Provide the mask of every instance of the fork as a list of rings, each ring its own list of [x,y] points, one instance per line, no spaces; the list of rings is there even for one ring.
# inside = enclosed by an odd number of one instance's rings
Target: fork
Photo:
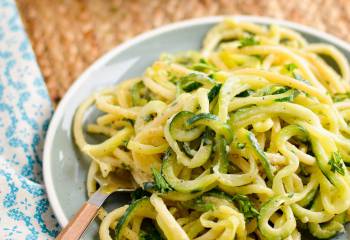
[[[99,174],[94,177],[100,186],[98,190],[85,202],[79,210],[64,228],[56,238],[56,240],[76,240],[80,238],[97,214],[98,211],[107,198],[113,193],[118,192],[132,192],[136,189],[133,183],[127,179],[122,179],[123,183],[121,184],[121,180],[119,177],[118,181],[113,181],[113,176],[109,176],[108,178],[104,178]]]

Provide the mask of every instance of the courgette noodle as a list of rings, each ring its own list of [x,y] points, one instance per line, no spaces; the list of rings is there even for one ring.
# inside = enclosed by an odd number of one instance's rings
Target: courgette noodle
[[[298,240],[306,230],[316,238],[330,238],[344,231],[344,226],[350,218],[350,178],[348,166],[350,166],[350,74],[348,61],[335,47],[321,43],[308,43],[298,32],[278,26],[266,26],[226,19],[208,31],[201,50],[172,54],[164,54],[148,68],[141,77],[124,81],[116,86],[95,93],[80,105],[76,113],[73,126],[75,141],[81,151],[92,159],[87,179],[87,191],[89,196],[99,188],[98,182],[103,178],[104,182],[124,180],[128,175],[138,189],[134,194],[130,205],[115,209],[107,213],[103,208],[100,213],[102,223],[99,233],[101,240],[118,239],[167,239],[172,240],[249,239]],[[102,113],[88,125],[84,123],[85,114],[93,106]],[[97,144],[88,143],[84,138],[85,134],[104,136],[104,140]]]

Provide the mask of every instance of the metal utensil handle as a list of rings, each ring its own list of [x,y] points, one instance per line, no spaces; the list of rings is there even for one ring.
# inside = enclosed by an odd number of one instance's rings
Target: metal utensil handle
[[[99,208],[99,206],[97,206],[88,202],[86,202],[69,222],[64,228],[61,232],[56,238],[56,240],[78,240],[84,232],[96,215]]]

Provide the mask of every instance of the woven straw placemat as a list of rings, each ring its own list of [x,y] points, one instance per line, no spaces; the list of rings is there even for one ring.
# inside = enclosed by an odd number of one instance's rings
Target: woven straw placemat
[[[78,75],[102,54],[118,44],[144,31],[172,22],[196,17],[218,15],[256,15],[267,16],[295,21],[333,34],[345,40],[350,41],[350,0],[223,0],[217,1],[201,0],[90,0],[18,0],[18,6],[49,90],[50,95],[54,102],[58,103],[61,98]]]

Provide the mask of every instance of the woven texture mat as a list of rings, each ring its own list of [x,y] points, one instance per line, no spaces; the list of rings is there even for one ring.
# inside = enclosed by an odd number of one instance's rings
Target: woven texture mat
[[[267,16],[295,21],[333,34],[345,40],[350,41],[350,0],[222,0],[218,1],[192,0],[110,0],[106,1],[98,0],[18,0],[17,2],[25,25],[49,90],[53,102],[58,103],[73,81],[96,59],[104,53],[122,42],[140,33],[165,24],[180,20],[204,16],[221,15],[256,15]]]

